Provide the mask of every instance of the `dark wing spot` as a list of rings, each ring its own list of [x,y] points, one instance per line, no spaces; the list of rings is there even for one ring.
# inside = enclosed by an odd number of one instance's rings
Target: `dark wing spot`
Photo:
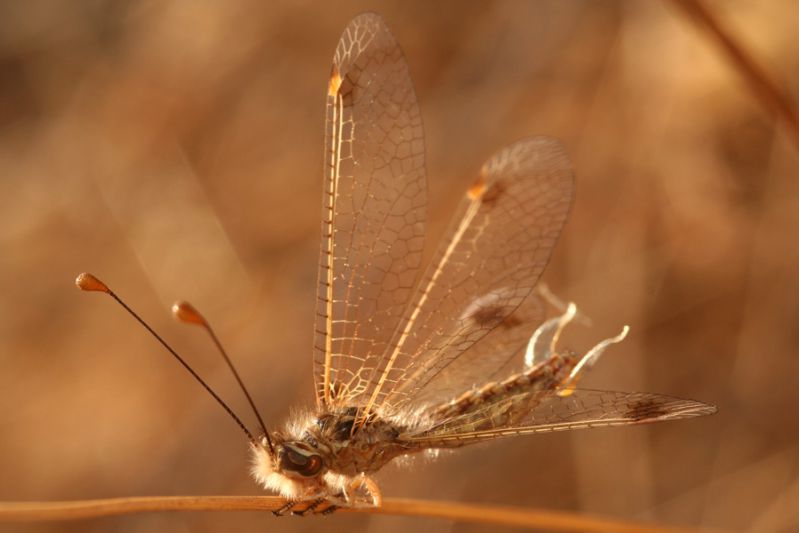
[[[486,189],[483,193],[481,199],[482,204],[488,207],[493,206],[501,196],[505,194],[507,187],[503,180],[497,180]]]
[[[477,309],[470,317],[478,326],[491,328],[495,327],[505,319],[506,312],[502,306],[494,305],[486,305]]]
[[[650,398],[640,400],[629,405],[627,410],[624,414],[625,417],[636,421],[641,421],[653,419],[656,419],[668,413],[668,410],[663,401]]]
[[[469,316],[479,327],[492,328],[499,326],[505,329],[511,329],[518,326],[522,323],[521,319],[513,315],[508,315],[509,310],[506,306],[488,304],[480,307]]]

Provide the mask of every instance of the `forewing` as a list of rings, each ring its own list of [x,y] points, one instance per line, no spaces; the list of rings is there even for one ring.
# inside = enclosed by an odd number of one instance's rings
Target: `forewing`
[[[423,246],[426,196],[423,135],[420,113],[406,63],[400,48],[380,17],[374,14],[363,14],[352,20],[343,33],[335,53],[327,97],[322,237],[316,306],[314,367],[317,401],[326,405],[349,402],[365,389],[363,376],[371,374],[376,359],[386,350],[391,334],[396,328],[414,286]]]
[[[572,198],[573,180],[567,156],[559,142],[549,137],[535,137],[520,141],[499,151],[485,164],[477,181],[467,192],[452,226],[420,284],[386,355],[381,360],[372,382],[373,388],[365,412],[377,405],[389,408],[410,403],[418,391],[490,332],[501,325],[528,296],[542,273],[567,217]]]
[[[631,392],[619,392],[577,389],[567,396],[559,396],[553,393],[545,395],[518,395],[489,402],[461,415],[435,423],[432,427],[401,437],[409,442],[426,447],[449,447],[475,442],[509,436],[599,427],[628,425],[689,418],[716,413],[716,407],[696,401],[649,393]]]

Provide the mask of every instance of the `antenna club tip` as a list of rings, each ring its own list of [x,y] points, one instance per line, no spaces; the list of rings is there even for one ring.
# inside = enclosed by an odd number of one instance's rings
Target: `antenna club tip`
[[[189,303],[184,301],[178,301],[173,304],[172,309],[173,317],[182,322],[192,324],[203,326],[207,326],[207,323],[203,316]]]
[[[85,272],[78,275],[75,281],[76,286],[83,291],[96,291],[108,293],[110,292],[109,288],[101,281],[90,273],[85,273]]]

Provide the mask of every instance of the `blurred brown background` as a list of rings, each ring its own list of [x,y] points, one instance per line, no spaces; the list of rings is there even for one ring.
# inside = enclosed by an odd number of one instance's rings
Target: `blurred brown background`
[[[742,531],[797,531],[799,527],[799,386],[799,270],[799,159],[796,147],[707,39],[666,3],[632,1],[426,2],[121,2],[101,1],[2,2],[0,15],[0,500],[76,499],[131,495],[260,494],[248,475],[247,442],[224,413],[145,332],[104,296],[78,293],[71,281],[84,269],[97,274],[154,324],[254,427],[246,404],[203,333],[171,321],[167,307],[178,297],[192,301],[214,323],[270,424],[279,425],[293,406],[311,404],[311,340],[321,192],[324,90],[336,41],[349,19],[365,9],[381,12],[405,50],[425,120],[431,220],[427,250],[436,242],[459,195],[491,152],[525,135],[540,133],[561,137],[572,155],[577,177],[577,201],[545,279],[558,295],[578,302],[595,326],[570,328],[568,343],[580,349],[630,323],[629,340],[611,350],[584,384],[593,388],[652,391],[700,399],[720,406],[715,417],[646,427],[596,430],[501,441],[464,450],[406,469],[391,467],[380,478],[385,495],[501,503]],[[148,514],[62,524],[0,525],[8,531],[262,531],[268,530],[475,531],[478,526],[392,517],[274,518],[256,513]],[[739,0],[710,4],[795,97],[799,94],[799,10],[795,1],[754,2]]]

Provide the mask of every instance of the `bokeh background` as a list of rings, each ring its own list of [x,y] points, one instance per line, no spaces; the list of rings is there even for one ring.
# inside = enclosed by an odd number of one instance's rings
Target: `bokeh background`
[[[629,324],[633,331],[584,382],[586,387],[661,392],[718,404],[716,417],[646,427],[605,429],[507,440],[466,449],[406,468],[388,467],[380,477],[385,495],[508,504],[739,531],[789,532],[799,530],[799,379],[799,159],[796,145],[704,35],[668,3],[631,1],[386,2],[63,1],[0,3],[0,500],[52,500],[136,495],[259,494],[247,473],[247,442],[224,413],[144,331],[103,295],[79,293],[71,283],[85,269],[100,276],[169,339],[253,427],[255,422],[222,362],[201,330],[172,322],[167,309],[176,298],[191,300],[214,323],[271,426],[279,425],[294,406],[311,405],[311,342],[320,212],[324,94],[335,44],[349,19],[365,9],[381,12],[405,50],[425,121],[430,203],[428,252],[439,237],[458,198],[491,152],[523,136],[539,133],[562,138],[573,158],[578,183],[575,207],[544,278],[557,295],[577,302],[595,324],[570,328],[567,343],[581,349]],[[62,524],[0,524],[7,531],[311,531],[475,531],[481,527],[435,520],[368,516],[277,520],[257,513],[180,513],[131,516]],[[795,98],[799,93],[799,10],[795,1],[730,1],[709,4]]]

